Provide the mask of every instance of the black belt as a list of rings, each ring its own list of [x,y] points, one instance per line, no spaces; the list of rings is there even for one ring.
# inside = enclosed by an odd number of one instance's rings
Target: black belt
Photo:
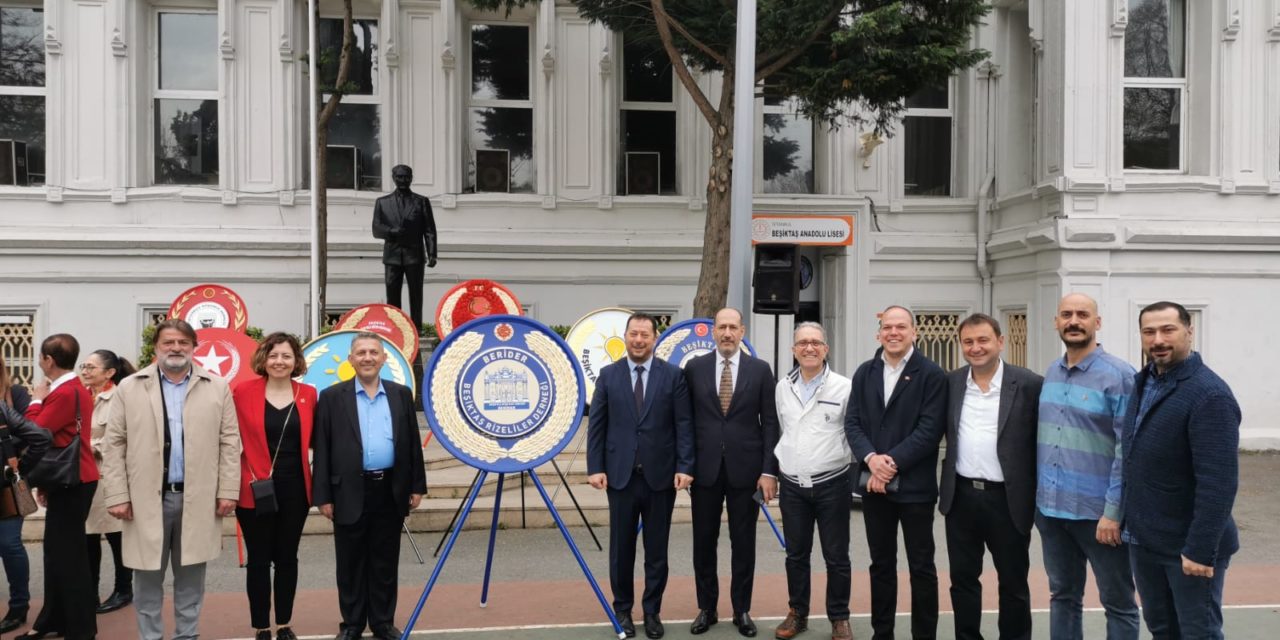
[[[163,484],[163,491],[170,493],[184,493],[184,482],[171,482]]]
[[[384,480],[390,473],[391,469],[382,469],[380,470],[367,470],[363,471],[363,476],[366,480],[379,481]]]
[[[988,480],[968,478],[957,474],[957,478],[960,483],[970,486],[974,489],[984,491],[1003,490],[1005,483]]]

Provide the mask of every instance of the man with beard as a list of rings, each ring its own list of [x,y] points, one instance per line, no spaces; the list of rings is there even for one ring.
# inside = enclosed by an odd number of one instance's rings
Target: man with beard
[[[158,362],[119,383],[105,433],[102,469],[105,503],[111,515],[123,520],[123,563],[136,571],[134,602],[140,639],[159,640],[163,637],[162,605],[165,569],[172,561],[176,628],[173,639],[196,639],[203,596],[206,563],[218,557],[221,549],[221,518],[233,515],[240,489],[240,437],[234,404],[226,382],[191,363],[197,340],[195,330],[182,319],[169,319],[159,324],[153,343]]]
[[[1151,363],[1138,374],[1124,425],[1124,503],[1126,507],[1123,533],[1129,545],[1131,563],[1148,628],[1155,638],[1223,638],[1221,600],[1229,557],[1239,549],[1239,536],[1231,512],[1238,485],[1238,451],[1241,410],[1227,384],[1203,363],[1199,353],[1193,351],[1191,318],[1184,306],[1164,300],[1147,306],[1139,315],[1142,345]]]
[[[938,590],[933,533],[934,506],[938,498],[937,459],[939,443],[945,430],[947,387],[944,371],[912,346],[917,335],[912,311],[894,304],[880,314],[877,338],[882,347],[855,372],[843,427],[855,460],[861,461],[862,474],[867,476],[862,505],[870,559],[871,619],[876,640],[893,639],[898,589],[898,532],[900,523],[911,585],[911,636],[918,639],[936,638],[938,619]]]
[[[778,466],[773,452],[779,438],[779,426],[775,404],[775,384],[769,364],[739,351],[746,329],[740,311],[726,307],[715,314],[713,332],[717,345],[716,351],[693,358],[683,371],[693,406],[695,433],[695,482],[691,492],[694,573],[699,612],[690,626],[690,634],[703,634],[716,622],[719,593],[717,550],[722,513],[727,503],[731,559],[730,597],[733,610],[732,622],[742,636],[754,637],[758,630],[750,615],[755,560],[755,537],[759,508],[752,495],[758,490],[766,502],[776,495]]]
[[[1067,354],[1050,365],[1045,375],[1038,408],[1036,524],[1042,540],[1044,563],[1051,593],[1050,635],[1053,640],[1079,640],[1082,636],[1082,604],[1087,566],[1092,566],[1107,621],[1107,637],[1111,640],[1137,639],[1139,631],[1139,617],[1127,548],[1121,540],[1122,501],[1121,496],[1122,474],[1121,440],[1122,420],[1132,398],[1134,369],[1126,362],[1105,352],[1095,339],[1102,322],[1095,300],[1086,295],[1072,292],[1061,299],[1054,322]]]
[[[645,551],[645,585],[642,601],[646,637],[656,639],[665,635],[659,614],[668,576],[667,549],[676,492],[687,487],[693,482],[694,438],[688,391],[680,367],[653,357],[657,335],[655,319],[647,314],[635,313],[627,321],[625,335],[627,359],[603,368],[592,398],[588,434],[588,480],[595,489],[607,489],[610,518],[610,575],[614,609],[628,638],[636,634],[631,612],[634,602],[633,578],[638,525],[642,520]]]

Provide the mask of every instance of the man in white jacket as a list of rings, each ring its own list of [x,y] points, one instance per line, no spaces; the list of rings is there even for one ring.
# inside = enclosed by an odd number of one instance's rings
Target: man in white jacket
[[[816,523],[827,568],[826,614],[832,625],[832,640],[852,639],[849,618],[851,571],[849,548],[851,496],[847,475],[852,456],[844,430],[844,416],[851,389],[851,380],[830,370],[825,361],[829,352],[824,328],[815,322],[798,323],[793,334],[793,353],[800,366],[777,384],[776,401],[782,435],[775,449],[780,471],[780,504],[785,535],[789,609],[786,619],[774,630],[776,638],[787,640],[808,629],[810,593],[810,559]]]

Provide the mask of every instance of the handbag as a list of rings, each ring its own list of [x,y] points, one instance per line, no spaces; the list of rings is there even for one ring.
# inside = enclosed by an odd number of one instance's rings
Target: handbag
[[[45,490],[60,489],[80,484],[80,460],[82,419],[80,399],[76,393],[76,434],[65,447],[49,447],[40,461],[29,472],[27,478],[31,485]]]
[[[272,475],[289,421],[298,401],[295,396],[281,427],[281,431],[275,451],[272,455],[270,471],[267,478],[259,480],[250,468],[251,481],[249,485],[255,504],[255,514],[261,516],[275,514],[278,510],[278,504],[274,482]]]
[[[19,476],[15,467],[7,462],[3,471],[6,481],[6,485],[0,492],[0,518],[24,517],[35,512],[38,507],[27,481]]]
[[[856,490],[860,496],[867,496],[869,493],[867,486],[873,474],[867,469],[861,469],[858,478]],[[896,476],[886,485],[885,489],[887,494],[894,494],[899,491],[900,483],[900,476]]]

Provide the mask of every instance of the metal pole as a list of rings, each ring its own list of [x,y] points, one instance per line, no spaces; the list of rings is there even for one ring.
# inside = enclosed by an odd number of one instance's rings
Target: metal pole
[[[310,243],[310,297],[309,332],[312,337],[319,336],[323,309],[320,309],[320,279],[318,211],[318,200],[316,193],[318,182],[318,169],[316,161],[318,132],[317,127],[318,57],[317,49],[316,0],[308,0],[308,78],[309,95],[308,104],[309,157],[310,213],[311,228]]]
[[[480,607],[487,607],[492,563],[497,531],[499,527],[501,499],[505,474],[499,472],[497,482],[497,490],[494,501],[492,519],[484,572],[480,602]]]
[[[751,255],[752,251],[750,229],[753,204],[755,119],[754,109],[756,22],[756,0],[738,0],[737,5],[737,35],[735,52],[734,119],[731,206],[731,225],[728,306],[741,310],[746,322],[751,294]]]
[[[487,473],[481,470],[479,481],[474,484],[470,493],[464,504],[458,527],[453,530],[444,548],[443,554],[439,558],[409,619],[405,628],[402,633],[401,640],[408,640],[427,600],[438,579],[445,562],[448,558],[462,529],[462,525],[471,511]]]

